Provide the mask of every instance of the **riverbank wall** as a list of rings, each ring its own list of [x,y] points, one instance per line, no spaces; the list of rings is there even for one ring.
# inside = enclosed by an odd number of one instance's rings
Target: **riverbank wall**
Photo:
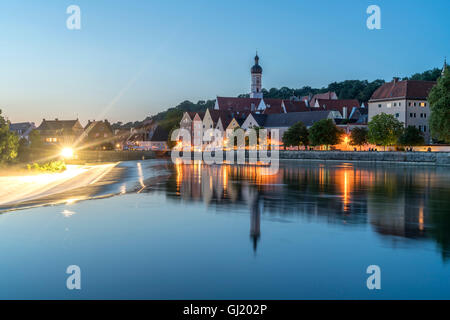
[[[279,151],[279,158],[283,160],[306,160],[329,161],[339,161],[389,163],[411,163],[435,165],[446,165],[450,166],[450,152],[385,152],[379,151],[375,152],[341,151]],[[170,152],[140,151],[86,151],[77,151],[73,159],[65,160],[69,164],[75,164],[124,161],[153,159],[156,158],[170,158]],[[28,162],[36,161],[42,159],[52,158],[52,153],[45,154],[41,153],[34,155]],[[234,162],[237,163],[237,155],[235,152],[234,157]],[[249,152],[246,150],[246,159],[249,159]],[[226,152],[224,151],[223,159],[226,160]],[[58,158],[58,156],[53,154],[53,159]],[[194,153],[191,153],[192,159],[194,159]]]
[[[299,160],[322,161],[338,161],[361,162],[388,163],[405,163],[418,164],[441,165],[450,166],[450,152],[394,152],[396,151],[386,152],[377,151],[369,152],[347,151],[279,151],[279,160]],[[191,157],[193,159],[201,159],[201,156],[197,154],[196,157],[192,152]],[[245,159],[249,160],[249,152],[245,151]],[[237,163],[237,155],[235,152],[234,156],[233,163]],[[227,159],[225,150],[222,158],[225,160]],[[270,150],[268,154],[269,158],[271,155]],[[260,160],[259,156],[256,160]]]
[[[418,163],[434,165],[450,165],[450,152],[364,152],[342,151],[280,151],[280,159],[312,160],[332,161],[377,162],[415,163]]]

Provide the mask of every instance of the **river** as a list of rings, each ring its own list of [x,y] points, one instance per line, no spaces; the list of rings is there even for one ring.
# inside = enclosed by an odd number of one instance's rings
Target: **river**
[[[236,166],[176,165],[164,160],[148,160],[135,162],[122,162],[90,185],[28,201],[0,207],[0,299],[322,299],[450,299],[450,171],[448,167],[357,163],[282,161],[277,175],[265,176],[260,166]],[[77,264],[81,271],[81,290],[67,290],[66,285],[66,267]],[[381,272],[381,290],[368,290],[366,283],[368,276],[366,270],[369,265],[378,265]]]

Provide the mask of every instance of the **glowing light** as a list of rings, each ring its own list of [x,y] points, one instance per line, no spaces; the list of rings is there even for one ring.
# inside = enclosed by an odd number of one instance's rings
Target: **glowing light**
[[[346,136],[344,138],[344,143],[347,144],[348,144],[349,140],[349,138],[350,137]]]
[[[63,148],[61,152],[61,156],[68,159],[73,158],[74,154],[74,150],[71,148],[65,147],[67,148]]]
[[[83,199],[73,198],[69,198],[71,199],[66,199],[65,202],[67,205],[72,205],[81,200]]]

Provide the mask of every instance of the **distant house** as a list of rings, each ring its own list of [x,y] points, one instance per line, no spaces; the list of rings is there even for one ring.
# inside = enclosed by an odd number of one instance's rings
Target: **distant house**
[[[83,145],[90,149],[97,150],[110,150],[114,149],[114,139],[115,141],[114,133],[110,124],[107,120],[103,121],[89,121],[84,130],[83,135]]]
[[[245,130],[254,127],[263,127],[267,129],[279,129],[280,140],[281,139],[285,131],[290,127],[300,121],[308,128],[312,126],[316,122],[323,119],[332,119],[333,121],[339,116],[339,112],[331,110],[326,111],[306,112],[297,112],[277,114],[253,114],[249,115],[242,125],[241,127]]]
[[[84,130],[78,119],[74,120],[61,120],[57,119],[53,120],[48,120],[44,119],[40,125],[36,130],[40,133],[41,138],[44,144],[49,145],[72,145],[83,134]]]
[[[152,137],[150,139],[150,150],[162,151],[166,151],[169,150],[168,144],[169,132],[160,126],[157,126],[153,133]]]
[[[12,123],[9,125],[10,131],[14,132],[19,138],[28,140],[29,139],[29,135],[33,129],[34,130],[36,128],[34,123],[32,122],[24,122],[20,123]]]
[[[330,92],[316,94],[311,98],[309,102],[309,106],[313,107],[318,99],[335,100],[339,99],[338,98],[336,93],[331,91],[328,91]]]
[[[407,80],[401,81],[397,78],[394,78],[393,81],[384,84],[375,91],[369,101],[368,116],[369,121],[375,116],[379,114],[384,113],[392,115],[406,126],[413,126],[417,128],[423,133],[426,143],[430,143],[430,132],[429,125],[430,107],[427,100],[429,92],[437,82],[431,81]]]
[[[354,112],[360,108],[359,100],[353,99],[317,99],[315,103],[312,107],[316,108],[320,108],[320,110],[338,111],[343,119],[350,119]]]
[[[115,130],[114,131],[114,148],[117,150],[124,150],[128,144],[128,142],[132,135],[131,129],[117,129]]]

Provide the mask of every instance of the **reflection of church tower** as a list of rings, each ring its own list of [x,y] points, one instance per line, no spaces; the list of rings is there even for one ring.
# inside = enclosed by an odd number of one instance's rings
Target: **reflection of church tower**
[[[257,246],[260,236],[260,211],[259,196],[256,196],[254,200],[253,200],[251,204],[250,217],[250,236],[253,241],[253,248],[256,253],[257,247]]]
[[[259,58],[257,54],[256,55],[254,59],[255,59],[255,64],[251,69],[251,90],[250,97],[253,98],[263,98],[262,89],[262,68],[259,64]]]

